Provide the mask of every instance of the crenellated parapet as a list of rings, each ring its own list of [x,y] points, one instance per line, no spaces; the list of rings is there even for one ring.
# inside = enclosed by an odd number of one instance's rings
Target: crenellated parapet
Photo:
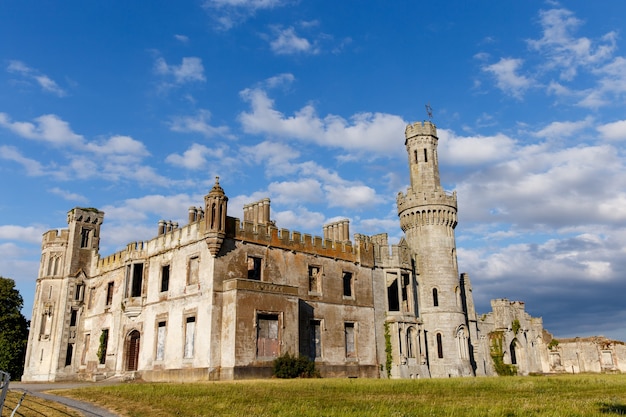
[[[405,129],[405,133],[406,141],[413,137],[420,136],[436,136],[437,134],[436,127],[433,123],[428,121],[422,122],[416,122],[412,124],[408,124]]]
[[[50,244],[54,244],[67,243],[69,238],[69,229],[63,229],[59,230],[57,229],[53,229],[44,233],[42,237],[42,246],[46,246]]]
[[[383,233],[372,237],[375,243],[375,260],[377,265],[386,268],[394,268],[411,269],[411,252],[404,238],[397,244],[389,245],[387,234]]]
[[[416,207],[435,205],[446,206],[452,208],[456,211],[457,207],[457,198],[456,191],[449,193],[442,190],[423,192],[415,192],[409,188],[406,194],[398,193],[397,198],[398,213],[409,208],[418,208]]]

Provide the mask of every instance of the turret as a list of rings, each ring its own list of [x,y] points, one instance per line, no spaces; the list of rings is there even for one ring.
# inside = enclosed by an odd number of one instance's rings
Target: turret
[[[471,375],[473,371],[470,362],[467,322],[462,300],[462,291],[458,274],[454,229],[457,223],[457,205],[455,193],[449,194],[441,188],[437,151],[438,139],[435,125],[429,122],[410,124],[405,131],[405,144],[409,160],[411,185],[406,194],[398,193],[397,202],[401,228],[405,233],[407,243],[411,250],[418,274],[420,314],[422,317],[427,338],[431,376]]]
[[[213,187],[205,197],[205,232],[206,240],[209,250],[213,257],[216,257],[220,249],[226,233],[226,225],[227,205],[228,199],[219,183],[219,177],[217,177]]]

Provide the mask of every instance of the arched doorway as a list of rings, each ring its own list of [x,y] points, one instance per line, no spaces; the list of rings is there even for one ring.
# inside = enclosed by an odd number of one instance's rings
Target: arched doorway
[[[127,336],[126,347],[126,371],[136,371],[138,366],[140,343],[140,334],[138,330],[134,330]]]

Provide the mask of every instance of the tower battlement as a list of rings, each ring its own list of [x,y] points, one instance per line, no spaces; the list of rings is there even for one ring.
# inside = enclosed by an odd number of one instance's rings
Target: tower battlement
[[[433,123],[428,121],[423,122],[418,122],[411,124],[407,125],[405,131],[405,137],[408,141],[408,139],[416,136],[425,135],[437,136],[436,127]]]
[[[42,244],[45,245],[51,243],[58,243],[67,242],[69,238],[69,229],[63,229],[59,230],[57,229],[53,229],[44,233],[42,237]]]
[[[401,213],[405,210],[411,208],[416,208],[422,206],[446,206],[452,208],[456,211],[457,207],[457,200],[456,191],[449,193],[440,189],[439,190],[424,192],[415,192],[409,188],[406,194],[398,193],[397,200],[398,212]]]

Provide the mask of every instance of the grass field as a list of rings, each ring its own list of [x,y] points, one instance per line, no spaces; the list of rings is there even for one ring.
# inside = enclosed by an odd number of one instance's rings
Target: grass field
[[[79,417],[83,415],[77,411],[74,411],[60,404],[42,399],[29,394],[22,399],[22,402],[16,412],[14,417],[33,417],[37,416],[54,417]],[[1,413],[1,417],[9,417],[22,397],[23,393],[19,391],[14,391],[10,390],[7,395],[4,406]]]
[[[441,416],[603,416],[626,415],[626,375],[563,375],[557,376],[472,378],[416,380],[314,379],[282,380],[266,380],[180,384],[130,383],[112,386],[92,387],[68,391],[63,391],[63,395],[94,402],[124,416],[132,417],[147,416],[329,416]]]

